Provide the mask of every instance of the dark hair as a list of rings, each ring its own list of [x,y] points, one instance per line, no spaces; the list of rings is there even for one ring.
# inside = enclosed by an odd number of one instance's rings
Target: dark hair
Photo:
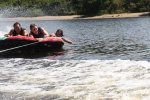
[[[63,34],[63,30],[59,29],[55,32],[57,33],[58,31],[63,37],[64,35]]]
[[[13,28],[14,27],[17,25],[21,26],[22,25],[18,22],[16,22],[13,24]]]
[[[30,30],[37,25],[34,24],[31,24],[30,26]]]

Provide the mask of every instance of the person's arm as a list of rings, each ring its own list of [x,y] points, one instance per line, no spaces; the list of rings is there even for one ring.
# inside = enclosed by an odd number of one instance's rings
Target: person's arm
[[[73,44],[73,42],[72,41],[62,37],[61,39],[65,42],[70,43],[68,44]]]
[[[4,35],[6,37],[12,36],[14,30],[12,28],[9,33]]]
[[[43,28],[41,28],[41,30],[44,35],[44,37],[49,37],[49,33]]]
[[[29,37],[35,38],[34,37],[31,33],[30,34],[29,32]]]
[[[23,36],[29,36],[29,35],[25,29],[23,32]]]

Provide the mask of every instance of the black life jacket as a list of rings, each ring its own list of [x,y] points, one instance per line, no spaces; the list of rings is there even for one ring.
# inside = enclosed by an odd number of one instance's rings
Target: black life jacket
[[[44,38],[44,35],[42,31],[41,27],[38,27],[38,34],[33,34],[35,33],[31,32],[31,36],[32,34],[34,38]]]
[[[18,33],[14,30],[13,29],[12,36],[23,35],[24,34],[24,30],[27,30],[21,27],[21,31]]]

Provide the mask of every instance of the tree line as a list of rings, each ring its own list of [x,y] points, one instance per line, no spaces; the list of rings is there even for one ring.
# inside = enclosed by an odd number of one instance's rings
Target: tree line
[[[146,12],[150,11],[150,0],[0,0],[0,8],[1,12],[4,9],[14,9],[10,11],[12,11],[19,7],[20,8],[16,10],[22,11],[21,10],[25,11],[26,10],[30,12],[30,13],[27,14],[27,16],[37,16],[41,14],[46,15],[70,15],[74,14],[87,15],[99,15],[108,13],[110,14],[115,13],[134,12]],[[19,15],[22,16],[24,15]]]

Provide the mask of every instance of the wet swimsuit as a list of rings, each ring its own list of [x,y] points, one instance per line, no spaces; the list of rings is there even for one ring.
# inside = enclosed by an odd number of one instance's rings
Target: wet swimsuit
[[[38,34],[35,34],[32,32],[29,34],[33,35],[34,38],[44,38],[44,35],[42,31],[41,27],[38,27]]]
[[[27,30],[23,28],[20,29],[22,30],[18,33],[14,30],[13,29],[12,35],[15,36],[20,35],[24,35],[24,30]]]

